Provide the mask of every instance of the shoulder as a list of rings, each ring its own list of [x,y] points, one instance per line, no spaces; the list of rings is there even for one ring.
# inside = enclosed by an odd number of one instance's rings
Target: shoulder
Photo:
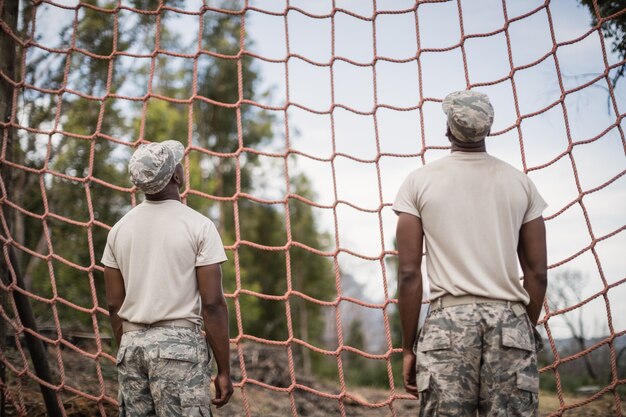
[[[445,170],[447,166],[451,161],[449,157],[445,155],[445,157],[435,160],[413,170],[407,177],[412,179],[414,181],[418,181],[427,178],[440,171]]]
[[[113,236],[118,233],[119,230],[124,228],[127,223],[132,222],[133,219],[138,213],[140,205],[136,205],[136,206],[132,208],[121,217],[112,227],[109,231],[109,236]]]
[[[194,209],[186,205],[181,203],[178,208],[181,214],[187,221],[192,223],[198,227],[215,227],[211,219]]]
[[[210,221],[208,218],[198,211],[187,205],[182,203],[181,202],[178,206],[177,204],[177,208],[181,213],[182,215],[186,216],[191,219],[199,221]]]
[[[489,159],[494,166],[498,169],[507,174],[514,177],[525,180],[529,180],[527,174],[520,170],[509,163],[494,156],[489,155]]]
[[[425,174],[428,174],[435,171],[446,170],[450,165],[454,165],[456,163],[455,154],[448,154],[444,156],[427,163],[423,166],[419,168],[415,171],[420,171]]]
[[[504,161],[492,156],[492,162],[496,171],[493,176],[495,180],[497,180],[504,185],[509,186],[516,184],[516,189],[523,190],[524,194],[531,195],[536,188],[528,175],[522,171],[508,163]]]

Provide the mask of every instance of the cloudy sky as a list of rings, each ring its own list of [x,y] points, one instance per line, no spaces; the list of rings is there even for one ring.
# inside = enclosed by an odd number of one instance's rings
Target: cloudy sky
[[[323,65],[329,63],[333,54],[366,66],[336,60],[331,71],[330,66],[317,66],[295,57],[287,65],[258,61],[266,89],[271,92],[271,104],[284,107],[289,91],[289,137],[292,148],[304,153],[289,165],[290,171],[303,171],[313,179],[319,203],[332,206],[337,198],[367,210],[377,210],[381,202],[391,203],[404,176],[423,164],[418,156],[383,156],[376,162],[377,153],[416,155],[426,146],[446,145],[444,117],[439,102],[448,92],[467,88],[461,49],[421,53],[419,63],[414,58],[418,49],[417,30],[421,49],[446,49],[461,42],[460,15],[465,35],[490,33],[504,28],[505,12],[509,20],[508,36],[503,32],[484,37],[469,37],[464,44],[470,85],[490,96],[496,111],[492,137],[488,141],[488,151],[522,170],[526,168],[550,207],[546,210],[549,264],[557,264],[587,247],[593,240],[623,227],[626,219],[626,179],[622,175],[610,185],[582,198],[589,220],[589,228],[579,203],[553,218],[584,191],[590,190],[625,172],[626,160],[623,137],[616,126],[618,120],[614,103],[609,103],[605,78],[565,96],[565,106],[555,105],[564,90],[568,92],[600,76],[605,70],[601,38],[595,31],[576,42],[556,47],[556,53],[537,62],[559,44],[577,39],[590,31],[590,13],[573,0],[553,2],[548,7],[516,20],[544,3],[537,1],[507,1],[505,10],[501,1],[462,1],[460,12],[457,2],[423,3],[415,13],[379,14],[374,23],[338,11],[333,18],[316,19],[295,10],[288,13],[289,47],[286,42],[284,17],[255,13],[246,18],[247,32],[253,41],[252,52],[271,59],[284,59],[288,51]],[[396,218],[389,207],[383,208],[382,225],[377,214],[360,211],[341,203],[336,207],[339,246],[369,257],[377,257],[383,248],[392,249]],[[622,232],[595,245],[605,278],[609,284],[625,277],[626,263],[621,253],[626,246],[626,233]],[[371,299],[383,301],[381,264],[344,254],[340,255],[341,266],[366,285]],[[588,297],[604,288],[593,255],[590,250],[550,272],[552,278],[564,270],[580,270],[588,279],[582,295]],[[590,332],[599,335],[607,331],[604,299],[598,298],[584,308]],[[625,328],[626,307],[617,301],[626,294],[623,285],[608,292],[616,331]],[[296,1],[289,4],[311,15],[323,16],[331,13],[332,3]],[[337,1],[336,7],[369,18],[374,10],[370,1]],[[411,1],[381,1],[376,3],[377,11],[411,9]],[[318,209],[319,217],[324,228],[335,235],[333,211]],[[623,81],[615,91],[617,114],[624,113],[626,90]],[[424,155],[426,163],[446,155],[449,151],[427,150]],[[376,64],[376,91],[372,64],[374,55],[408,62],[398,63],[379,60]],[[561,336],[567,334],[559,320],[551,320],[551,329]],[[605,131],[604,135],[591,143],[574,146],[568,155],[568,144],[588,140]],[[300,107],[328,113],[334,96],[334,125],[329,114],[317,115]],[[515,127],[516,118],[550,108],[545,113],[523,119],[519,129]],[[333,167],[328,160],[333,154],[333,130],[336,152],[360,159],[337,156]],[[609,65],[620,61],[605,41]],[[279,190],[281,177],[278,169],[272,179]],[[388,271],[389,286],[394,287],[394,274]],[[253,6],[263,8],[267,2],[253,2]],[[283,6],[274,4],[272,10],[281,11]],[[376,103],[383,106],[372,116]],[[510,80],[511,64],[517,69]],[[521,136],[526,165],[522,162]],[[500,80],[496,85],[479,85]],[[424,98],[421,111],[416,108]]]

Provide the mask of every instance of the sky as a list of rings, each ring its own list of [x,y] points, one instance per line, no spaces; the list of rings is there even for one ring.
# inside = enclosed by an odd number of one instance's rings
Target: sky
[[[582,198],[589,220],[589,226],[578,203],[553,218],[579,196],[574,168],[582,191],[591,190],[625,171],[624,139],[615,125],[626,106],[626,79],[615,88],[616,108],[607,105],[607,82],[603,80],[565,95],[565,112],[560,104],[522,121],[519,129],[514,126],[517,116],[532,115],[560,100],[559,72],[565,91],[574,90],[603,73],[607,65],[620,61],[606,40],[607,64],[603,58],[601,37],[596,30],[576,42],[569,43],[590,31],[590,13],[574,0],[559,0],[533,14],[517,19],[542,5],[544,1],[508,1],[474,0],[421,3],[414,14],[412,1],[375,1],[379,13],[373,23],[357,16],[372,17],[374,1],[354,0],[333,2],[338,10],[331,19],[332,1],[293,0],[286,18],[252,10],[245,14],[246,34],[251,43],[249,51],[266,59],[253,59],[261,80],[259,90],[268,94],[257,100],[264,105],[281,107],[290,102],[287,112],[275,112],[275,141],[259,150],[284,153],[288,137],[291,149],[300,153],[287,161],[290,176],[300,172],[310,177],[318,205],[337,204],[336,219],[331,209],[314,208],[321,229],[338,238],[339,247],[367,257],[378,257],[382,250],[393,250],[396,218],[390,207],[383,208],[380,222],[376,209],[382,204],[391,204],[403,179],[422,164],[422,146],[446,146],[445,119],[439,102],[450,92],[467,88],[461,48],[434,52],[460,43],[461,21],[465,35],[486,34],[502,29],[508,16],[509,51],[505,33],[467,38],[464,44],[469,81],[472,85],[503,80],[493,85],[478,85],[473,88],[489,95],[495,109],[494,136],[487,139],[488,152],[520,169],[526,169],[549,206],[544,214],[546,218],[549,265],[558,264],[589,245],[593,239],[613,232],[626,224],[626,175],[605,187]],[[365,289],[370,302],[384,302],[383,275],[380,263],[341,252],[338,259],[343,272],[351,274]],[[626,277],[626,230],[596,244],[595,248],[608,285]],[[283,158],[260,157],[255,196],[267,198],[283,198],[286,187]],[[549,272],[552,280],[565,270],[582,272],[586,279],[583,298],[603,289],[598,267],[590,251],[586,252]],[[587,304],[583,309],[588,336],[598,336],[608,333],[606,308],[601,297]],[[181,38],[181,52],[194,53],[193,40],[197,38],[198,16],[178,16],[170,26]],[[626,296],[626,283],[608,292],[615,331],[626,328],[626,304],[618,302]],[[274,13],[283,13],[286,1],[253,0],[248,6]],[[55,19],[38,19],[41,35],[56,33]],[[569,335],[558,317],[549,321],[552,332],[559,337]],[[449,151],[430,149],[423,154],[426,163],[445,156]],[[567,155],[568,138],[579,143],[606,131],[605,135],[590,143],[575,146]],[[391,296],[395,295],[395,270],[385,267]],[[74,13],[55,8],[47,12],[72,19]],[[185,2],[186,10],[198,10],[202,2]],[[292,57],[287,64],[270,60],[282,60],[290,53],[306,58]],[[535,62],[554,49],[553,35],[559,45],[554,54]],[[372,66],[374,56],[404,61],[400,63],[380,59]],[[523,144],[526,166],[521,159],[520,135]],[[332,121],[329,113],[333,99],[336,105]],[[512,64],[516,69],[512,80],[507,78]],[[418,41],[423,52],[416,62]],[[336,156],[332,165],[334,137]],[[382,106],[372,114],[376,102]],[[329,67],[333,55],[338,59]]]

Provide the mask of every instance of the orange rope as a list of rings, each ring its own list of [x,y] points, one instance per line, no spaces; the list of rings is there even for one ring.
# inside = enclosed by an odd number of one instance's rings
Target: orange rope
[[[624,14],[624,10],[612,16],[602,17],[594,0],[597,24],[578,38],[557,43],[549,1],[522,15],[508,18],[506,1],[502,0],[505,24],[500,28],[489,33],[465,34],[461,1],[457,0],[460,25],[460,41],[445,48],[423,48],[418,19],[419,7],[439,0],[421,0],[405,10],[378,10],[374,0],[372,14],[366,17],[334,5],[329,13],[317,15],[287,3],[283,11],[275,12],[245,4],[240,10],[227,10],[204,5],[197,11],[182,10],[159,3],[157,10],[141,10],[118,3],[114,8],[103,8],[81,2],[74,6],[62,5],[49,0],[34,1],[30,32],[24,40],[0,20],[0,30],[22,50],[21,74],[14,80],[0,71],[0,77],[14,88],[11,118],[0,122],[3,132],[0,162],[11,169],[39,176],[39,187],[43,200],[43,214],[32,213],[10,199],[5,182],[0,182],[0,204],[7,212],[12,210],[42,223],[46,247],[42,254],[13,239],[4,211],[0,211],[0,239],[4,261],[10,267],[11,283],[0,283],[0,290],[9,295],[18,292],[51,307],[57,338],[52,339],[24,328],[17,317],[15,304],[9,296],[8,312],[0,308],[0,320],[13,331],[19,360],[11,361],[0,351],[0,360],[16,379],[17,387],[8,387],[4,381],[0,381],[7,402],[21,415],[27,415],[21,389],[22,379],[28,379],[56,390],[60,402],[62,393],[70,393],[96,403],[102,416],[106,416],[104,405],[117,403],[105,386],[100,360],[115,362],[103,349],[97,314],[108,315],[107,311],[98,304],[93,271],[103,271],[93,244],[93,227],[111,228],[99,220],[92,204],[91,183],[131,195],[132,205],[136,204],[135,188],[116,185],[95,177],[93,172],[96,140],[105,140],[119,145],[135,147],[144,141],[148,100],[156,99],[187,106],[189,138],[186,151],[222,158],[234,158],[237,170],[236,192],[229,197],[211,195],[190,188],[188,178],[183,197],[195,196],[219,202],[231,202],[234,208],[235,243],[228,247],[235,265],[236,290],[228,298],[233,299],[238,334],[231,340],[236,346],[242,380],[235,386],[240,389],[246,416],[253,416],[253,407],[246,390],[251,386],[289,394],[291,415],[297,416],[296,391],[300,390],[337,403],[341,416],[346,416],[345,399],[372,408],[387,407],[393,416],[398,415],[393,402],[412,398],[394,384],[390,357],[401,354],[401,349],[392,346],[389,306],[397,302],[389,292],[387,259],[397,254],[385,245],[382,211],[392,205],[383,199],[380,161],[382,157],[419,157],[424,164],[427,151],[448,148],[428,145],[424,126],[424,104],[442,102],[440,97],[424,97],[422,87],[423,69],[421,64],[425,53],[441,53],[460,49],[467,88],[489,86],[508,81],[512,86],[516,118],[514,123],[491,135],[497,136],[516,130],[523,169],[528,172],[544,169],[562,160],[568,161],[573,171],[578,196],[545,219],[550,222],[575,204],[581,208],[591,243],[572,255],[549,266],[553,269],[589,252],[593,256],[602,285],[601,290],[575,305],[552,312],[546,302],[543,321],[555,362],[540,370],[555,374],[560,408],[550,415],[559,416],[569,409],[581,407],[612,391],[616,409],[621,410],[622,403],[616,388],[626,383],[626,379],[619,379],[614,340],[626,334],[626,330],[615,331],[608,294],[609,290],[626,283],[626,277],[611,284],[607,281],[596,245],[626,230],[626,224],[600,237],[594,233],[584,197],[607,187],[625,174],[626,168],[596,188],[584,190],[581,185],[573,149],[599,140],[612,129],[616,129],[626,150],[623,119],[609,75],[610,71],[624,65],[625,61],[610,64],[601,27],[605,22]],[[563,358],[557,350],[550,325],[551,319],[581,307],[595,299],[603,299],[610,335],[581,352]],[[607,81],[610,108],[616,116],[615,121],[594,137],[573,141],[569,123],[570,115],[564,99],[568,96],[601,80]],[[558,366],[575,360],[605,346],[609,349],[611,381],[597,393],[579,402],[565,404]],[[221,153],[191,145],[193,104],[198,101],[235,110],[238,147],[233,153]],[[563,112],[568,148],[545,164],[528,166],[521,122],[543,114],[556,107]],[[282,295],[268,295],[242,287],[239,250],[242,246],[285,254],[287,291]],[[337,298],[332,301],[319,300],[293,289],[290,250],[293,246],[333,260]],[[350,302],[366,308],[382,310],[386,344],[385,354],[370,354],[345,344],[340,307],[342,302]],[[266,246],[241,238],[239,204],[241,199],[280,206],[284,209],[287,240],[284,246]],[[334,350],[323,349],[295,337],[291,315],[291,297],[334,308],[338,347]],[[351,352],[366,358],[385,361],[390,393],[384,401],[372,403],[350,394],[347,389],[341,352]],[[285,197],[274,200],[256,197],[242,190],[239,157],[246,153],[284,159]],[[601,40],[604,72],[581,85],[567,90],[561,77],[558,49],[584,40],[595,32]],[[558,77],[559,99],[531,113],[523,114],[519,108],[515,73],[540,64],[548,58],[554,59]],[[241,294],[285,303],[289,339],[282,341],[269,340],[244,333],[240,299]],[[334,251],[321,251],[292,239],[289,201],[294,200],[332,212],[334,224]],[[368,303],[343,295],[338,257],[342,253],[377,262],[382,272],[384,303]],[[286,146],[283,153],[264,152],[244,145],[241,108],[245,105],[283,113]],[[503,35],[507,45],[509,73],[501,79],[472,84],[465,48],[467,39]],[[267,63],[282,64],[285,70],[285,105],[275,106],[243,97],[243,57],[255,58]],[[378,114],[379,109],[398,111],[418,110],[422,151],[412,154],[382,153]],[[379,103],[376,62],[417,63],[419,103],[403,107]],[[553,47],[545,55],[526,65],[515,66],[508,29],[510,24],[538,14],[547,14]],[[378,207],[368,209],[338,198],[336,157],[376,166]],[[288,18],[289,13],[298,13],[312,19],[329,19],[331,23],[331,59],[325,63],[291,52]],[[297,59],[329,71],[331,106],[325,110],[316,110],[290,99],[289,60]],[[315,114],[328,115],[330,119],[332,152],[329,158],[320,157],[292,148],[288,110],[293,107]],[[373,119],[377,154],[375,158],[365,160],[336,150],[335,111],[337,107]],[[289,155],[298,155],[330,165],[332,178],[333,204],[321,204],[294,193],[290,187]],[[338,207],[342,205],[377,216],[381,252],[376,256],[366,256],[345,247],[339,238]],[[271,346],[286,347],[290,384],[282,389],[249,377],[246,368],[243,345],[246,340]],[[237,61],[238,97],[236,103],[224,103],[200,95],[198,91],[198,60],[204,56]],[[387,14],[410,15],[415,19],[417,53],[403,60],[378,55],[376,17]],[[367,112],[335,102],[335,79],[333,66],[337,61],[372,69],[374,107]],[[271,59],[245,49],[246,21],[250,12],[283,18],[287,55],[282,59]],[[336,358],[340,390],[335,394],[314,389],[298,381],[294,363],[294,346],[303,346],[317,353]],[[336,55],[335,18],[339,13],[371,24],[373,36],[373,61],[359,62]],[[154,91],[155,66],[158,56],[192,59],[194,63],[192,92],[189,98],[166,97]],[[114,16],[113,48],[110,55],[101,56],[77,46],[76,37],[82,8]],[[149,55],[118,50],[119,14],[123,12],[156,17],[155,48]],[[79,183],[84,187],[89,216],[87,221],[74,220],[50,210],[45,180],[46,176]],[[210,12],[228,15],[240,20],[239,52],[233,56],[203,49],[201,36],[205,15]],[[142,103],[141,121],[137,141],[130,143],[101,131],[107,99]],[[70,45],[66,48],[54,48],[38,43],[35,33],[38,6],[46,5],[74,12]],[[50,299],[18,287],[8,256],[9,246],[47,263],[52,291]],[[198,17],[200,30],[195,53],[181,53],[161,48],[161,19],[165,12]],[[89,169],[85,177],[58,172],[49,166],[52,149],[52,135],[58,135],[90,142]],[[105,94],[94,96],[69,88],[70,62],[74,53],[109,62]],[[34,48],[67,56],[61,87],[48,89],[27,83],[26,54]],[[86,229],[90,262],[87,266],[79,265],[55,253],[49,230],[51,220]],[[123,58],[151,60],[146,94],[140,96],[125,96],[112,91],[114,60]],[[47,157],[42,168],[32,168],[11,160],[7,153],[9,129],[48,136]],[[100,104],[96,130],[90,136],[64,131],[61,120],[63,95],[69,95]],[[27,89],[58,97],[54,120],[48,130],[20,124],[18,102]],[[54,350],[61,383],[52,385],[39,379],[28,366],[28,356],[18,336],[27,331]],[[65,338],[57,309],[58,302],[91,316],[97,351],[90,354]],[[59,295],[56,287],[53,260],[87,274],[93,307],[88,308],[77,305]],[[66,374],[60,348],[67,348],[93,361],[98,381],[98,395],[82,391]],[[189,177],[189,158],[185,158],[186,173]]]

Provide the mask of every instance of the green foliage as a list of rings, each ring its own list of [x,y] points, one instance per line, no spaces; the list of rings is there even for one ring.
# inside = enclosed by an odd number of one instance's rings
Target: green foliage
[[[363,368],[348,368],[346,371],[346,380],[349,385],[385,388],[389,387],[389,379],[387,371],[387,366],[385,360],[370,360]]]
[[[89,223],[93,218],[107,224],[113,224],[128,207],[128,202],[118,196],[111,196],[106,188],[97,183],[83,180],[92,175],[104,181],[115,184],[123,183],[125,176],[113,163],[111,143],[93,135],[100,131],[109,131],[124,126],[123,118],[109,101],[88,100],[75,95],[64,94],[61,108],[60,129],[73,135],[64,136],[57,141],[49,137],[48,169],[71,179],[55,175],[45,178],[43,184],[35,177],[25,175],[23,194],[18,193],[18,200],[27,206],[41,205],[33,208],[35,212],[42,211],[44,193],[50,212],[70,220],[47,220],[48,234],[55,255],[86,269],[98,260],[106,241],[106,230],[95,227],[80,227],[70,222]],[[58,295],[69,302],[88,309],[104,304],[103,281],[84,271],[79,271],[62,261],[42,262],[35,258],[29,258],[25,268],[33,291],[51,298],[54,293],[49,276],[53,276]],[[77,68],[74,88],[88,95],[97,96],[104,94],[110,68],[112,73],[109,91],[114,91],[117,85],[116,66],[107,60],[93,59],[81,54],[72,54],[71,68]],[[98,55],[108,55],[112,52],[113,32],[107,25],[102,14],[87,8],[77,30],[76,42]],[[66,327],[92,327],[92,320],[89,314],[78,314],[74,308],[64,303],[55,303]],[[37,122],[45,123],[56,109],[56,100],[40,100],[40,104],[34,104],[27,110],[31,127],[38,127]],[[40,220],[28,216],[23,219],[27,232],[24,236],[25,245],[32,247],[47,239]],[[44,155],[36,145],[37,135],[30,134],[19,142],[25,144],[22,162],[26,165],[42,164]],[[53,310],[43,304],[37,304],[34,309],[41,321],[52,322]],[[54,82],[60,82],[63,72],[50,74]],[[93,242],[94,254],[88,252],[89,240]],[[92,287],[98,296],[92,300]],[[88,200],[91,200],[93,209],[89,209]],[[101,112],[108,116],[100,119]]]
[[[361,321],[356,319],[350,323],[348,331],[348,337],[346,340],[346,344],[355,348],[359,349],[363,349],[364,345],[364,333],[363,333]]]
[[[294,246],[285,251],[288,226],[293,240],[324,251],[331,243],[327,235],[319,233],[312,207],[293,199],[286,204],[263,204],[241,197],[234,199],[236,192],[251,193],[261,187],[252,170],[260,166],[258,155],[244,150],[273,142],[272,117],[268,112],[250,105],[239,105],[242,98],[254,100],[258,95],[258,77],[250,56],[237,57],[240,49],[240,16],[206,13],[202,38],[204,47],[229,57],[220,58],[203,55],[199,58],[197,85],[193,86],[194,60],[178,61],[162,53],[155,57],[154,73],[150,76],[150,60],[138,60],[130,67],[121,59],[96,58],[77,52],[69,54],[71,88],[96,100],[72,94],[28,96],[21,110],[29,126],[43,130],[55,128],[69,134],[46,137],[22,131],[15,161],[38,170],[44,166],[58,174],[43,177],[19,170],[19,188],[15,200],[20,206],[38,215],[45,213],[44,196],[49,212],[69,219],[47,218],[47,236],[39,218],[18,215],[23,225],[20,240],[28,247],[46,255],[49,237],[56,258],[47,262],[23,254],[23,269],[27,271],[29,290],[48,299],[58,296],[85,309],[105,305],[102,274],[79,270],[99,263],[108,231],[90,222],[96,221],[112,226],[131,206],[131,196],[89,180],[90,175],[110,184],[129,186],[125,164],[131,149],[107,140],[101,133],[123,139],[158,141],[175,139],[218,154],[191,151],[186,158],[188,190],[197,190],[209,196],[226,197],[227,201],[187,194],[187,204],[214,220],[226,245],[236,242],[236,223],[240,228],[240,239],[267,247],[261,250],[243,242],[223,265],[224,285],[226,293],[235,293],[238,281],[244,290],[281,297],[287,293],[287,276],[291,277],[293,289],[314,298],[329,300],[334,298],[334,276],[331,260]],[[238,307],[230,298],[231,336],[237,336],[236,307],[240,309],[244,333],[275,340],[287,340],[287,305],[285,300],[268,300],[252,295],[238,294]],[[113,50],[113,15],[83,7],[84,13],[75,32],[77,47],[107,58]],[[294,336],[319,345],[324,324],[320,306],[293,294],[289,299]],[[116,49],[147,48],[154,43],[155,18],[151,15],[137,15],[132,33],[120,33]],[[199,95],[189,104],[182,104],[152,96],[144,103],[98,99],[123,88],[140,91],[151,83],[153,94],[165,97],[189,99],[193,90]],[[63,302],[55,302],[62,327],[89,330],[93,325],[91,315]],[[64,84],[64,61],[52,65],[44,55],[30,63],[28,75],[48,67],[39,83],[59,87]],[[160,48],[175,51],[180,49],[180,37],[170,31],[168,23],[175,18],[173,13],[163,13],[161,17]],[[314,200],[311,184],[305,176],[292,173],[292,193]],[[54,311],[48,304],[33,302],[39,322],[53,324]],[[153,0],[136,0],[131,5],[144,10],[156,10],[159,3]],[[61,29],[60,44],[68,44],[74,32],[71,25]],[[97,320],[103,333],[110,333],[108,321],[103,314]],[[99,7],[113,7],[114,3],[92,0]],[[53,125],[60,101],[59,125]],[[310,357],[303,350],[301,360],[311,362]],[[239,266],[239,275],[235,269],[235,260]]]
[[[334,276],[331,261],[302,248],[294,246],[290,250],[291,273],[293,289],[314,298],[328,301],[335,298],[335,291]],[[330,236],[318,232],[316,221],[311,206],[291,198],[289,205],[289,215],[292,240],[315,249],[326,249],[330,244]],[[294,330],[296,337],[306,339],[310,343],[318,342],[318,336],[322,333],[324,325],[320,305],[308,302],[299,297],[292,297],[292,303],[295,308],[292,313],[295,322],[301,324]],[[309,180],[302,174],[291,179],[294,186],[293,193],[312,200],[316,197],[313,194]]]
[[[564,373],[560,368],[560,381],[562,390],[568,392],[575,393],[580,387],[597,385],[597,382],[591,378],[585,372],[568,372],[567,369]],[[540,389],[546,391],[553,392],[557,392],[556,378],[555,373],[551,371],[548,371],[540,374]]]
[[[346,382],[350,386],[361,386],[378,387],[382,388],[389,387],[389,379],[386,360],[374,359],[369,359],[355,353],[349,352],[342,354]],[[365,336],[362,322],[356,318],[350,323],[345,344],[352,347],[362,350],[365,348]],[[401,355],[395,354],[391,356],[391,365],[395,386],[401,386],[402,382],[401,375]]]

